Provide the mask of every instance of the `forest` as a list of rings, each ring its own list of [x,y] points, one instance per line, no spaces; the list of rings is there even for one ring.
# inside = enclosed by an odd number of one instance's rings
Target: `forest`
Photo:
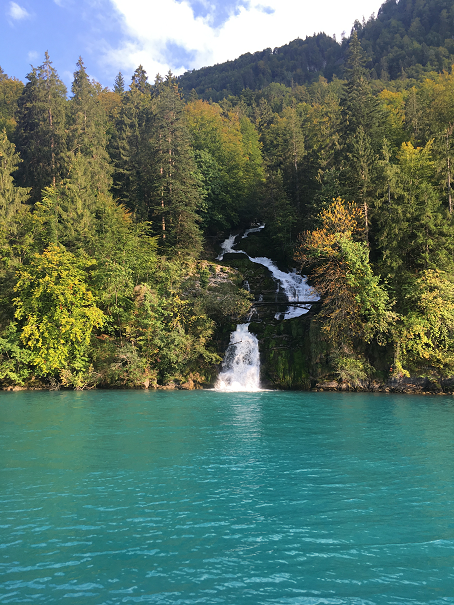
[[[454,374],[454,234],[452,184],[454,112],[454,74],[448,69],[424,71],[411,77],[377,79],[371,70],[357,28],[348,41],[342,77],[289,86],[278,82],[211,101],[199,98],[196,90],[183,91],[172,73],[151,83],[140,65],[127,86],[120,72],[111,90],[90,79],[83,61],[79,59],[69,95],[48,56],[26,76],[26,84],[0,71],[0,382],[4,388],[14,385],[60,388],[183,386],[189,388],[212,384],[223,353],[221,332],[245,317],[253,301],[240,272],[215,260],[221,241],[231,232],[265,222],[267,254],[286,267],[298,267],[322,299],[315,317],[334,373],[338,376],[373,376],[372,349],[389,361],[388,375],[446,377]]]
[[[366,66],[371,79],[386,81],[404,78],[421,78],[426,72],[450,70],[454,60],[454,7],[449,0],[386,0],[380,8],[377,15],[371,15],[368,19],[356,20],[353,27],[365,53]],[[351,37],[344,34],[339,42],[325,33],[319,33],[302,39],[298,38],[283,46],[245,54],[232,61],[187,72],[178,77],[179,84],[188,92],[194,89],[202,99],[218,101],[231,94],[240,95],[244,89],[259,90],[273,83],[280,83],[290,87],[316,82],[321,75],[330,81],[335,77],[343,79]]]

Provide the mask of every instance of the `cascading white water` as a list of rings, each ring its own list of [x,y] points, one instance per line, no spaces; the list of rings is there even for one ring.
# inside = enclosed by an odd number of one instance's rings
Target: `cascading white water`
[[[309,300],[318,301],[319,298],[314,290],[307,284],[306,277],[298,274],[294,271],[287,273],[281,271],[268,257],[251,257],[242,250],[235,250],[234,247],[237,235],[230,235],[221,245],[222,251],[217,259],[222,260],[225,253],[239,253],[246,254],[251,262],[265,266],[271,273],[273,277],[279,284],[290,303]],[[290,319],[295,318],[307,313],[310,308],[310,303],[306,306],[289,306],[286,311],[276,313],[275,319]],[[266,225],[247,229],[241,239],[252,233],[261,231]]]
[[[229,347],[227,349],[218,380],[215,386],[215,390],[224,391],[260,391],[260,368],[258,340],[248,329],[249,324],[239,324],[235,331],[231,334]],[[320,299],[313,289],[308,285],[305,277],[297,274],[295,270],[289,273],[282,272],[270,259],[263,257],[251,257],[241,250],[234,250],[235,241],[238,235],[232,235],[221,244],[222,251],[216,259],[222,260],[225,253],[241,253],[246,254],[251,262],[265,266],[271,273],[278,284],[278,289],[282,288],[290,303],[311,300],[316,301]],[[298,317],[308,312],[310,304],[306,306],[289,306],[285,312],[279,312],[275,314],[275,319],[289,319]],[[266,225],[247,229],[241,239],[243,239],[252,233],[261,231]]]
[[[217,260],[223,260],[224,255],[225,253],[234,252],[238,252],[232,249],[237,235],[232,235],[224,241],[221,245],[222,252],[218,255]]]
[[[306,277],[299,275],[295,271],[288,273],[282,271],[269,259],[265,257],[249,257],[250,261],[254,263],[259,264],[268,268],[272,275],[284,292],[290,303],[295,302],[311,300],[316,301],[319,299],[314,290],[307,284]],[[306,306],[289,306],[285,312],[278,312],[275,316],[276,319],[288,319],[295,318],[307,313],[310,308],[310,303]]]
[[[255,335],[251,334],[248,328],[249,324],[239,324],[236,329],[230,336],[230,343],[227,349],[222,365],[222,369],[214,388],[218,391],[245,391],[254,392],[260,390],[260,366],[258,340]]]

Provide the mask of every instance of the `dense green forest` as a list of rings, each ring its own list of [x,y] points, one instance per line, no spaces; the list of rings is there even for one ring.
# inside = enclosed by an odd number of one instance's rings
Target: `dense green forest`
[[[377,15],[373,15],[366,21],[355,21],[354,28],[365,52],[366,66],[372,79],[393,80],[400,78],[417,78],[427,72],[450,70],[454,60],[454,5],[448,0],[387,0],[381,7]],[[351,36],[343,37],[340,43],[323,32],[303,39],[297,39],[284,46],[245,54],[235,60],[185,73],[177,80],[187,95],[193,90],[203,99],[219,101],[230,95],[240,95],[244,89],[259,90],[273,83],[279,83],[289,87],[316,82],[321,75],[330,81],[334,78],[344,78],[347,57]]]
[[[422,71],[395,75],[391,59],[377,80],[377,63],[370,66],[370,58],[393,27],[412,22],[411,2],[385,3],[376,19],[354,29],[351,38],[338,47],[345,57],[341,79],[328,80],[321,76],[309,83],[290,86],[277,82],[214,101],[201,100],[194,91],[184,98],[172,73],[151,83],[140,65],[127,88],[120,72],[111,91],[91,80],[80,58],[69,95],[46,52],[43,64],[31,70],[24,84],[0,71],[0,380],[3,385],[107,386],[202,385],[212,382],[225,342],[221,333],[245,317],[252,299],[239,272],[214,260],[221,240],[231,232],[264,221],[267,254],[288,267],[297,266],[322,297],[316,321],[337,376],[372,376],[371,348],[390,361],[390,375],[452,376],[454,372],[454,234],[452,186],[454,111],[454,74],[427,61]],[[442,27],[439,13],[432,27]],[[413,9],[422,11],[427,3],[421,2]]]

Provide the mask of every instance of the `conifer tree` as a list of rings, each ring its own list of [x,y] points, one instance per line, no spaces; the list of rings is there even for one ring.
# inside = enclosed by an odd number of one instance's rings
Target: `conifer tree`
[[[14,230],[14,224],[20,213],[25,207],[25,203],[29,196],[29,189],[14,186],[12,174],[17,168],[20,162],[19,155],[15,152],[15,148],[14,144],[9,142],[5,130],[0,133],[0,230],[1,236],[7,235],[10,230]]]
[[[343,166],[342,174],[344,185],[344,191],[352,199],[361,204],[364,210],[365,236],[367,241],[369,237],[369,208],[373,200],[371,189],[372,176],[378,152],[380,150],[383,137],[382,126],[383,121],[378,101],[372,94],[365,65],[366,59],[355,30],[350,42],[347,65],[345,72],[347,79],[343,98],[341,99],[343,124],[342,141],[342,153],[341,162]]]
[[[354,31],[349,45],[347,61],[344,73],[347,81],[345,87],[343,97],[341,98],[343,125],[343,137],[345,142],[355,135],[359,127],[363,127],[364,131],[370,139],[372,147],[376,152],[380,149],[382,138],[381,113],[378,101],[371,91],[368,72],[365,67],[366,58],[356,31]]]
[[[185,122],[183,102],[173,75],[169,72],[164,82],[158,80],[156,84],[157,92],[156,105],[152,131],[153,157],[157,179],[154,191],[154,214],[159,217],[161,239],[164,246],[179,252],[185,251],[196,256],[201,249],[201,236],[199,228],[197,211],[201,203],[200,189],[195,176],[196,168],[192,151],[190,147],[189,135]]]
[[[43,226],[47,225],[46,233],[43,237],[43,244],[61,243],[70,249],[88,248],[96,230],[95,222],[102,219],[104,205],[110,196],[111,178],[111,169],[106,147],[107,141],[105,112],[97,97],[99,87],[90,81],[81,58],[78,62],[72,86],[73,95],[69,103],[68,114],[68,133],[67,137],[68,149],[66,160],[67,171],[65,177],[58,185],[44,189],[42,203],[37,204],[35,214],[40,217]]]
[[[292,105],[284,108],[280,115],[274,116],[274,120],[263,133],[264,144],[269,160],[269,169],[281,173],[287,197],[292,203],[297,213],[301,212],[302,196],[302,179],[303,173],[301,169],[302,161],[306,152],[304,142],[304,136],[302,126],[301,105],[296,106],[294,100]]]
[[[150,92],[151,87],[148,81],[147,73],[144,69],[142,65],[139,66],[135,71],[132,77],[132,85],[136,87],[140,92],[145,93]]]
[[[19,168],[17,178],[19,185],[26,187],[31,187],[31,201],[35,202],[41,200],[41,191],[48,186],[54,186],[61,182],[65,172],[66,150],[66,88],[53,67],[47,52],[44,63],[37,68],[32,67],[32,71],[27,76],[28,81],[18,102],[17,125],[15,140],[17,150],[20,154],[23,162]]]
[[[452,255],[454,250],[453,241],[454,225],[447,209],[443,207],[439,194],[435,185],[435,170],[432,154],[432,144],[430,141],[424,148],[414,148],[411,143],[404,143],[398,155],[399,163],[392,169],[388,167],[390,192],[389,199],[382,205],[378,218],[380,225],[379,241],[383,256],[382,267],[388,276],[393,279],[395,288],[401,288],[409,274],[428,269],[451,271],[453,267]]]
[[[71,180],[71,173],[75,161],[84,159],[84,165],[85,177],[88,181],[86,185],[92,192],[94,196],[102,194],[107,195],[111,187],[111,171],[108,153],[106,152],[107,138],[106,132],[107,122],[104,109],[97,97],[99,91],[94,83],[90,81],[81,58],[79,58],[72,86],[72,96],[69,106],[70,125],[69,130],[69,143],[70,165],[68,176]]]
[[[150,180],[151,167],[150,142],[150,127],[152,116],[152,106],[151,88],[148,84],[146,73],[140,65],[133,75],[129,91],[125,92],[122,98],[122,103],[115,127],[115,131],[109,144],[109,152],[113,162],[114,171],[113,176],[113,193],[116,198],[130,209],[140,219],[149,220],[152,184]]]
[[[125,87],[124,78],[121,71],[117,74],[117,75],[115,79],[114,86],[114,92],[119,94],[123,94],[125,91]]]

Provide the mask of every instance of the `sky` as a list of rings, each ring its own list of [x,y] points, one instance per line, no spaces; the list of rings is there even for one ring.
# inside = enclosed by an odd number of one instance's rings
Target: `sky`
[[[0,0],[0,65],[7,74],[25,81],[31,65],[36,66],[42,64],[46,49],[61,78],[69,89],[78,57],[82,56],[88,73],[103,85],[112,88],[116,74],[121,70],[128,84],[137,65],[142,63],[152,83],[157,73],[164,75],[170,70],[177,75],[186,71],[235,59],[245,53],[281,46],[297,38],[304,38],[323,31],[340,41],[344,31],[348,36],[355,19],[368,18],[380,8],[381,0],[317,0],[150,0]]]

